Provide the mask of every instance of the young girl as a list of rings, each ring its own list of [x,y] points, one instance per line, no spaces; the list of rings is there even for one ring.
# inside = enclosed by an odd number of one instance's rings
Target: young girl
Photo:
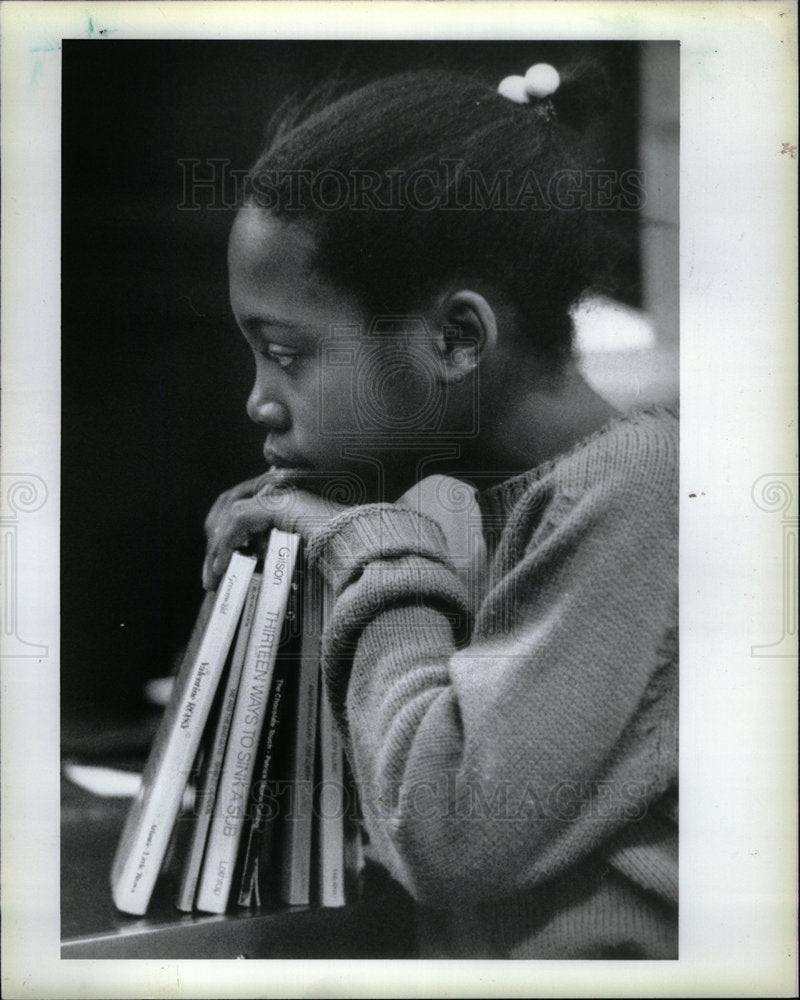
[[[420,903],[421,943],[428,957],[677,958],[677,424],[673,415],[656,407],[621,416],[581,378],[572,355],[570,310],[607,260],[592,147],[565,123],[571,98],[569,74],[541,66],[499,88],[447,73],[415,72],[380,80],[318,109],[285,118],[253,169],[229,242],[232,311],[255,356],[256,375],[247,413],[264,428],[267,474],[224,493],[209,513],[205,585],[213,588],[232,550],[262,537],[271,526],[299,531],[332,589],[333,606],[323,645],[327,685],[360,793],[366,829],[377,857]],[[401,495],[433,471],[474,485],[483,527],[468,586],[453,565],[437,511],[424,515]],[[632,208],[623,186],[613,209]]]

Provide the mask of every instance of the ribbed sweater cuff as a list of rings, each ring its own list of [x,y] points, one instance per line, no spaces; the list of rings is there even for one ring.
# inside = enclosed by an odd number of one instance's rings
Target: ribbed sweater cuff
[[[372,504],[351,509],[342,513],[310,541],[307,550],[307,557],[312,566],[322,573],[332,588],[335,598],[360,573],[368,562],[377,559],[391,559],[411,555],[421,556],[449,566],[444,535],[438,524],[426,515],[390,504]]]

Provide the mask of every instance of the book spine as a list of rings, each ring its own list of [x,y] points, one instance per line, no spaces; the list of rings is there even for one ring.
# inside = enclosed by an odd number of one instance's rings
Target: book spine
[[[174,686],[171,698],[155,737],[142,777],[140,792],[131,804],[112,865],[111,883],[113,903],[121,911],[137,915],[145,914],[164,858],[190,772],[193,766],[255,566],[255,558],[234,553],[214,599],[212,611],[195,654],[185,657]]]
[[[268,712],[268,719],[259,753],[260,763],[256,780],[253,785],[251,799],[251,819],[246,836],[238,901],[241,906],[262,905],[262,894],[269,891],[270,864],[273,857],[273,847],[278,845],[275,834],[275,828],[282,818],[281,813],[284,798],[281,794],[280,784],[276,777],[280,754],[279,735],[287,720],[292,668],[285,657],[275,671]]]
[[[250,583],[245,604],[215,725],[211,734],[203,766],[200,784],[196,798],[190,843],[184,866],[176,904],[179,909],[185,912],[192,911],[221,771],[246,651],[262,577],[260,573],[254,573]]]
[[[303,628],[300,651],[296,723],[292,734],[291,763],[288,778],[288,803],[284,827],[281,897],[288,905],[308,905],[310,900],[312,824],[314,808],[313,793],[318,707],[318,690],[322,620],[321,598],[318,594],[317,579],[307,569],[303,577]]]
[[[272,529],[265,558],[261,588],[248,644],[209,832],[196,904],[203,911],[221,914],[225,912],[230,894],[243,826],[249,807],[250,791],[261,733],[266,713],[268,697],[300,536]]]
[[[285,805],[282,778],[289,773],[286,764],[289,749],[295,697],[297,666],[300,649],[299,626],[303,619],[303,596],[299,582],[296,578],[292,584],[283,633],[274,671],[266,722],[258,756],[256,779],[252,786],[250,820],[243,835],[244,849],[240,852],[242,860],[238,901],[241,906],[261,905],[263,894],[272,894],[273,859],[280,845],[276,835],[276,827],[282,822]]]
[[[193,662],[204,636],[215,607],[218,591],[206,591],[204,595],[184,653],[181,659],[181,668],[187,661]],[[173,682],[177,685],[177,676]]]
[[[319,854],[319,899],[321,907],[337,907],[345,905],[344,860],[344,829],[345,797],[342,741],[330,705],[325,688],[324,674],[320,678],[319,718],[320,760],[320,784],[317,797],[317,810],[319,818],[318,850]],[[323,620],[327,621],[329,614],[330,591],[326,585],[323,592]]]

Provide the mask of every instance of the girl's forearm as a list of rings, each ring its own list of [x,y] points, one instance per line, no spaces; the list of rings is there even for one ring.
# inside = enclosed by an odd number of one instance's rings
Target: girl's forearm
[[[569,582],[556,568],[564,552],[554,553],[551,566],[532,555],[520,567],[516,586],[537,600],[522,602],[526,615],[497,637],[475,636],[467,646],[458,643],[453,626],[464,623],[465,593],[432,532],[409,513],[399,522],[391,511],[361,509],[334,525],[327,544],[317,543],[318,556],[325,550],[338,597],[325,643],[328,686],[339,720],[346,730],[367,827],[386,865],[418,898],[442,905],[507,894],[546,880],[573,863],[630,820],[639,818],[665,789],[668,776],[653,771],[654,735],[668,725],[669,698],[659,698],[641,730],[632,732],[622,753],[611,754],[649,687],[655,683],[656,661],[646,650],[652,637],[631,621],[623,580],[606,603],[605,623],[595,636],[586,623],[586,610],[600,575],[590,565],[574,565]],[[628,548],[637,561],[642,546],[625,522],[616,551]],[[643,581],[633,572],[628,586],[640,587]],[[668,596],[654,591],[651,600],[664,602]]]

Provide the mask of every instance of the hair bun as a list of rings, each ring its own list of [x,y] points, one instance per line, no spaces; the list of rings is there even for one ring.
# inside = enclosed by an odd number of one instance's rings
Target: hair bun
[[[581,131],[593,123],[596,124],[610,112],[615,101],[623,97],[612,89],[606,67],[594,59],[587,58],[573,62],[562,68],[560,73],[561,85],[555,98],[559,121]]]
[[[503,79],[497,88],[499,94],[517,104],[531,104],[545,112],[545,117],[553,119],[557,115],[560,122],[581,130],[589,123],[605,115],[610,108],[613,96],[605,68],[595,60],[578,60],[558,70],[549,63],[542,62],[531,65],[524,76],[512,75]]]

